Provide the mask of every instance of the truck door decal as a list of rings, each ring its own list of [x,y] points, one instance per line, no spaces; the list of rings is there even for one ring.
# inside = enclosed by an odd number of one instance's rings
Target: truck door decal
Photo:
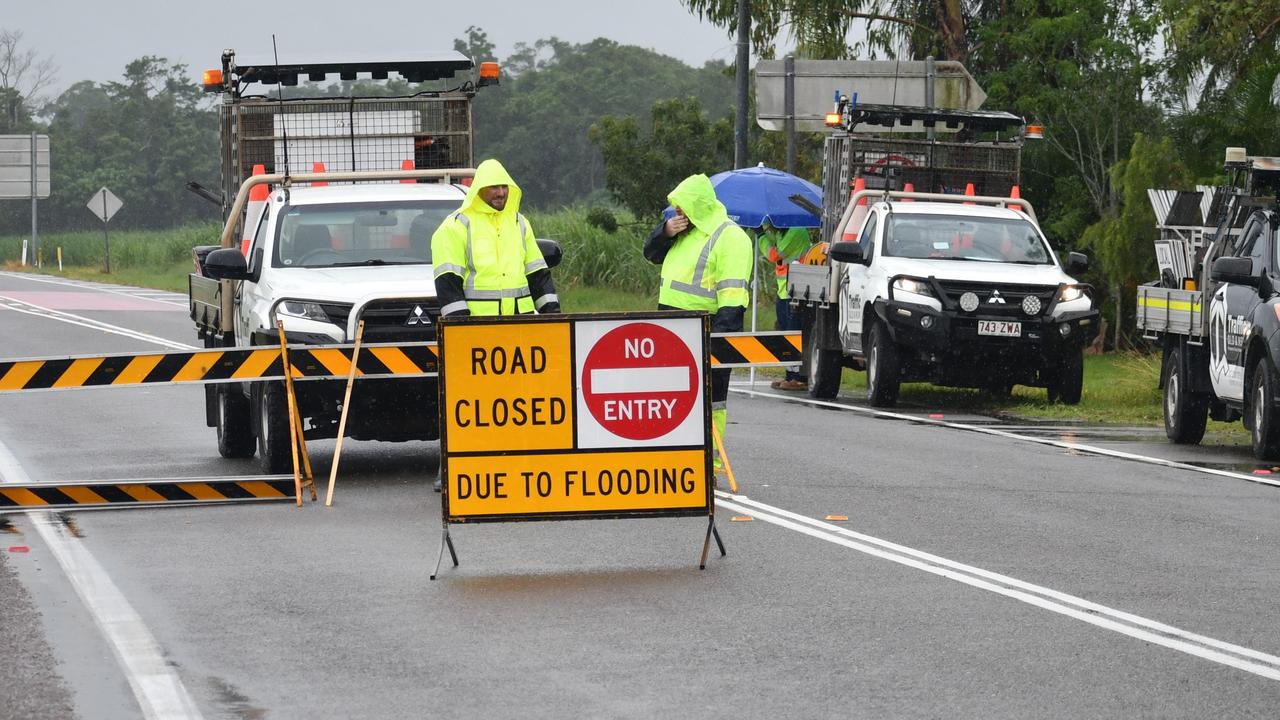
[[[1243,383],[1244,375],[1242,346],[1250,325],[1243,316],[1228,316],[1226,293],[1229,286],[1224,284],[1217,289],[1210,304],[1210,360],[1209,373],[1214,392],[1218,397],[1239,400],[1243,400]]]

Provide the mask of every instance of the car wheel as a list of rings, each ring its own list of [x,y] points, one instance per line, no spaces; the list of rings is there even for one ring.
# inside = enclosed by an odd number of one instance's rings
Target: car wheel
[[[895,405],[899,394],[900,378],[900,369],[897,348],[889,336],[888,331],[882,323],[877,322],[872,326],[868,345],[867,366],[867,400],[874,407],[891,407]]]
[[[257,436],[258,444],[259,464],[263,474],[279,474],[292,472],[292,455],[288,408],[286,402],[286,393],[282,382],[272,382],[264,384],[257,396],[258,431]]]
[[[216,425],[218,449],[221,456],[227,458],[243,458],[252,457],[255,452],[255,441],[252,422],[253,418],[249,401],[236,385],[221,385],[216,388]]]
[[[1182,359],[1183,351],[1179,348],[1174,348],[1169,352],[1163,372],[1164,398],[1164,422],[1167,436],[1170,441],[1177,444],[1198,444],[1202,439],[1206,428],[1208,407],[1207,400],[1203,395],[1189,391],[1184,373]]]
[[[831,399],[838,395],[842,368],[840,362],[840,351],[826,350],[820,349],[816,346],[815,313],[808,313],[802,331],[803,356],[808,376],[808,392],[811,397],[822,399]]]
[[[1276,418],[1275,403],[1276,383],[1264,357],[1257,363],[1253,375],[1252,403],[1250,410],[1253,414],[1251,432],[1252,445],[1255,457],[1261,460],[1273,460],[1280,454],[1280,418]]]

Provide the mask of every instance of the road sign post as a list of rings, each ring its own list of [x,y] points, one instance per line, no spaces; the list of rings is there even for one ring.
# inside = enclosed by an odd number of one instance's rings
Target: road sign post
[[[702,313],[670,312],[572,315],[442,318],[439,343],[442,506],[442,537],[436,572],[446,546],[456,566],[457,558],[449,532],[450,524],[535,520],[707,516],[708,526],[700,564],[702,568],[715,530],[709,393],[709,317]]]
[[[123,205],[122,201],[104,186],[90,197],[86,205],[91,212],[103,222],[105,259],[105,273],[110,274],[110,251],[107,224]]]

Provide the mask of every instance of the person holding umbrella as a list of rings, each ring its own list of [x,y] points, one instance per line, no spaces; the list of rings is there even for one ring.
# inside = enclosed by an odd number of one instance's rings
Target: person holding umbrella
[[[802,227],[776,228],[766,219],[758,234],[758,246],[760,254],[774,265],[777,284],[777,293],[775,330],[796,331],[801,330],[801,318],[791,313],[787,287],[789,264],[799,258],[812,244],[808,231]],[[771,388],[792,391],[808,390],[807,378],[800,366],[787,368],[785,378],[771,382]]]
[[[751,238],[729,218],[727,210],[717,197],[710,180],[705,174],[696,174],[685,179],[667,196],[676,213],[660,224],[646,239],[643,250],[644,257],[652,263],[661,265],[659,308],[704,311],[712,314],[712,332],[742,332],[745,310],[749,302],[748,283],[752,273],[754,255]],[[712,420],[723,441],[727,422],[727,399],[731,370],[712,370]],[[723,464],[717,453],[715,464],[718,469]]]

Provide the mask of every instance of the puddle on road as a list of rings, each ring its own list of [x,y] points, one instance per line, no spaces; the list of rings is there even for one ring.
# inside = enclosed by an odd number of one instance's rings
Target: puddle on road
[[[218,700],[233,716],[242,720],[261,720],[267,717],[266,710],[252,705],[249,698],[241,693],[231,684],[220,678],[213,677],[209,679],[209,684]]]
[[[66,528],[70,535],[78,539],[83,539],[85,536],[72,515],[67,512],[60,512],[55,515],[60,523]]]

